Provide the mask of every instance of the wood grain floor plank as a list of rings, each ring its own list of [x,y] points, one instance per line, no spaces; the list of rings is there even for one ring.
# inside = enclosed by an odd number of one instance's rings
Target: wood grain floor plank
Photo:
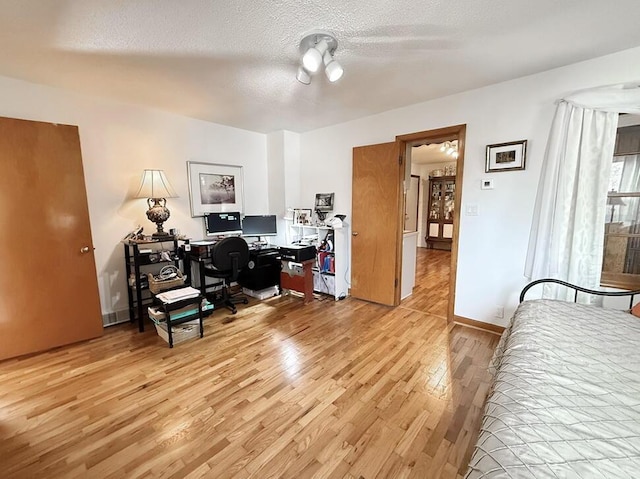
[[[415,292],[395,309],[351,299],[335,302],[325,298],[305,305],[295,296],[251,302],[233,317],[219,310],[205,321],[205,337],[168,348],[152,329],[140,335],[133,324],[109,328],[101,338],[39,354],[0,362],[0,457],[2,477],[14,479],[51,478],[268,478],[357,478],[459,477],[464,473],[477,434],[490,377],[485,370],[499,338],[492,334],[445,323],[449,252],[419,249]]]

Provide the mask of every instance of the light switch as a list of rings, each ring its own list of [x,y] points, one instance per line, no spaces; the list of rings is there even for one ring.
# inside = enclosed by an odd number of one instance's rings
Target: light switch
[[[482,179],[481,182],[481,189],[486,190],[493,189],[494,187],[493,179]]]
[[[467,205],[466,206],[466,215],[469,216],[478,216],[479,214],[478,209],[478,205],[476,204],[469,204]]]

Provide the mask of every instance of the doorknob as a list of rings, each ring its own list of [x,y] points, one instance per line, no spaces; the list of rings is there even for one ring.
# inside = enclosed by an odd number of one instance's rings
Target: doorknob
[[[356,231],[352,232],[352,236],[358,236],[358,232],[354,232]]]
[[[81,254],[82,253],[87,253],[91,250],[90,249],[88,246],[85,246],[80,249]]]

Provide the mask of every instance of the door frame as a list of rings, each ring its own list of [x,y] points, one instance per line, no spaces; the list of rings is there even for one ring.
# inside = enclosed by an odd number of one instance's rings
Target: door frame
[[[446,141],[458,140],[458,157],[456,163],[456,187],[454,213],[454,227],[451,250],[451,258],[449,288],[449,294],[447,310],[447,322],[452,324],[454,317],[454,312],[458,255],[458,244],[459,240],[462,194],[464,158],[465,152],[466,124],[460,124],[447,127],[396,136],[396,141],[400,143],[400,151],[404,154],[408,143],[419,140],[423,140],[433,143],[440,143]],[[403,198],[399,216],[404,218],[404,198]],[[402,254],[402,244],[400,241],[400,258]],[[405,157],[405,166],[407,160]]]

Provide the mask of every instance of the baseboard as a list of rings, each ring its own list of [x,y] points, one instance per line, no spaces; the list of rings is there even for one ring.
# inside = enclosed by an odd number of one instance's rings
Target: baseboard
[[[504,332],[505,328],[501,326],[489,323],[479,321],[467,318],[460,316],[454,315],[454,323],[463,326],[481,330],[495,334],[500,335]]]
[[[117,312],[106,313],[102,315],[103,327],[107,327],[128,322],[129,322],[129,312],[127,308],[126,310],[116,311]]]

